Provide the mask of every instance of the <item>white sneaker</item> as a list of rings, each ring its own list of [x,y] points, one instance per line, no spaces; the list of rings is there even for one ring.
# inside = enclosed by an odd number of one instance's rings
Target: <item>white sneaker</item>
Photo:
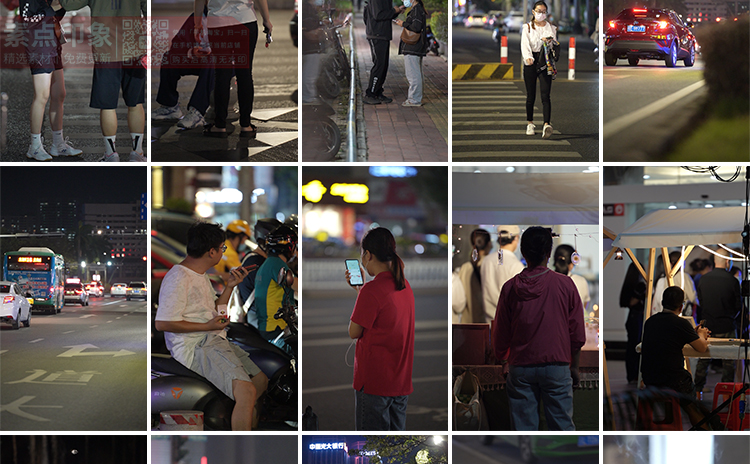
[[[189,107],[188,113],[177,123],[177,126],[186,129],[191,129],[196,127],[199,125],[205,125],[205,121],[203,115],[199,111],[192,107]]]
[[[53,143],[50,149],[50,155],[54,157],[64,156],[77,156],[81,154],[82,150],[72,147],[69,143],[69,139],[67,136],[61,144],[57,145]]]
[[[36,147],[30,146],[26,154],[27,158],[34,159],[38,161],[48,161],[54,159],[45,151],[43,144],[44,140],[42,136],[41,141],[42,143]]]
[[[113,152],[113,153],[109,155],[105,155],[100,161],[101,162],[118,162],[120,161],[118,152]]]
[[[407,100],[402,103],[403,108],[404,107],[421,107],[422,105],[422,103],[415,103],[408,100]]]
[[[535,126],[533,123],[529,123],[527,126],[526,134],[527,136],[531,136],[535,135]]]
[[[551,125],[549,124],[545,124],[543,130],[542,138],[545,139],[549,139],[553,133],[553,129]]]
[[[147,160],[143,153],[140,153],[140,154],[135,151],[131,151],[129,158],[129,162],[146,162]]]
[[[183,114],[178,104],[172,107],[162,106],[155,111],[152,116],[152,119],[157,120],[175,120],[181,118]]]

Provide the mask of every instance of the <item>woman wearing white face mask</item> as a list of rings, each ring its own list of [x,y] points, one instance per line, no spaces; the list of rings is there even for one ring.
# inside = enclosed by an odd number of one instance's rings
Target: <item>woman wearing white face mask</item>
[[[524,64],[523,75],[527,92],[526,107],[528,124],[526,134],[530,136],[535,135],[535,126],[533,122],[533,114],[536,97],[536,83],[538,78],[540,85],[540,90],[543,109],[544,124],[542,137],[546,139],[551,137],[553,130],[550,123],[551,111],[550,93],[553,74],[548,72],[544,50],[545,43],[551,47],[553,42],[557,40],[557,28],[547,21],[548,8],[544,1],[539,0],[534,5],[533,9],[534,19],[522,28],[521,51]]]
[[[394,22],[408,31],[418,34],[418,39],[413,44],[413,39],[409,38],[405,39],[405,34],[402,34],[399,46],[399,54],[404,55],[405,70],[409,85],[408,96],[407,100],[402,103],[402,106],[422,106],[423,84],[422,61],[427,52],[428,44],[426,37],[426,12],[423,5],[422,0],[404,0],[403,4],[407,9],[411,8],[408,13],[406,20],[395,20]]]

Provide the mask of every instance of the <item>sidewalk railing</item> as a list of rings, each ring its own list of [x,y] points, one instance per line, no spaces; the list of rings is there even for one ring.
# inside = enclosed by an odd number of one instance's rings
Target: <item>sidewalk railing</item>
[[[357,157],[356,135],[356,68],[354,48],[354,35],[353,18],[351,19],[349,30],[350,62],[350,90],[348,114],[347,129],[347,162],[355,162]]]

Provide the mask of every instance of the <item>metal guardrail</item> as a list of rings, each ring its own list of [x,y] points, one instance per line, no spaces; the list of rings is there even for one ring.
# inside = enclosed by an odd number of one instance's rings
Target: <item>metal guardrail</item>
[[[304,263],[301,267],[302,273],[300,283],[303,290],[344,290],[348,288],[344,276],[345,270],[343,259],[327,259],[303,258]],[[405,260],[405,276],[412,288],[445,288],[447,292],[449,280],[449,265],[447,260],[435,259],[417,259],[413,260]]]
[[[356,133],[356,72],[354,46],[353,17],[350,23],[349,35],[350,55],[350,90],[348,114],[347,129],[347,162],[356,162],[357,159]]]

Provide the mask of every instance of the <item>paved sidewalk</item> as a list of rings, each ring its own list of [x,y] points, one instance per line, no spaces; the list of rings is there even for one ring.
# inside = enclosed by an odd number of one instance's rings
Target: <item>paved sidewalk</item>
[[[408,81],[405,74],[403,55],[398,55],[398,47],[402,27],[394,25],[390,53],[389,69],[383,92],[395,100],[390,104],[364,105],[365,129],[367,142],[368,162],[448,162],[448,64],[442,56],[427,55],[423,61],[424,86],[423,107],[402,107],[401,103],[407,99],[408,91]],[[361,13],[357,13],[354,22],[355,44],[359,69],[360,88],[367,86],[372,61]]]

